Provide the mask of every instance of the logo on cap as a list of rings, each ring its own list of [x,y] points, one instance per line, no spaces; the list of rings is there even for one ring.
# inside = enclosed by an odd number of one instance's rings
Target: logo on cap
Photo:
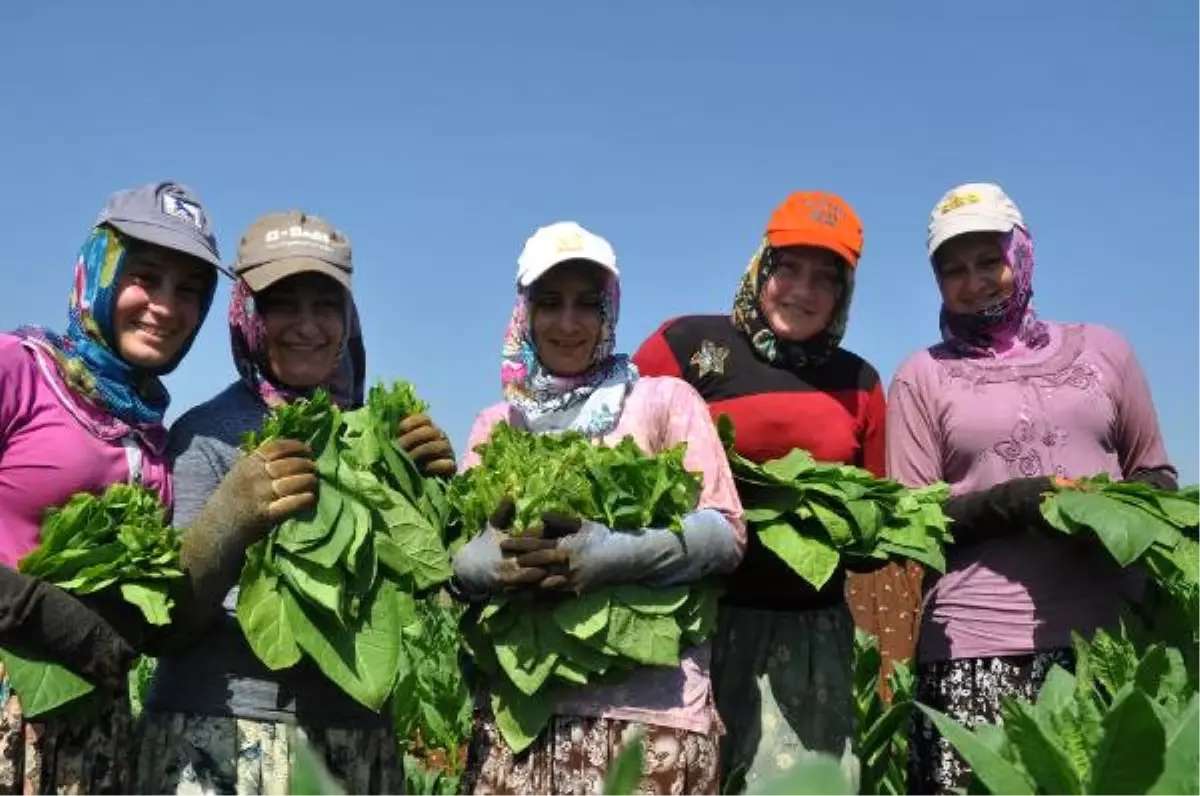
[[[161,209],[164,214],[181,220],[192,225],[203,232],[204,224],[203,212],[199,204],[173,193],[162,193],[160,200]]]
[[[844,215],[841,207],[826,199],[811,199],[806,200],[806,208],[809,212],[810,218],[814,223],[836,228],[842,220]]]
[[[584,242],[582,236],[577,232],[564,233],[557,238],[556,243],[556,251],[560,252],[581,251],[584,247]]]
[[[941,204],[938,209],[941,215],[946,214],[954,210],[970,204],[976,204],[982,202],[982,198],[979,193],[972,192],[961,194],[954,194]]]

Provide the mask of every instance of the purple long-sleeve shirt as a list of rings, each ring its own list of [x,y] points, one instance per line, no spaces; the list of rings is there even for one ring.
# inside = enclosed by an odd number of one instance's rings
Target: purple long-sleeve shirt
[[[1049,324],[1050,344],[1037,350],[1021,350],[997,359],[956,357],[939,346],[914,354],[898,369],[888,393],[887,456],[889,476],[913,487],[944,480],[955,495],[980,491],[1015,478],[1044,475],[1079,477],[1105,472],[1118,479],[1143,469],[1176,473],[1168,461],[1147,381],[1130,346],[1120,334],[1101,326]],[[1019,655],[1070,645],[1071,630],[1086,634],[1116,618],[1131,581],[1101,549],[1046,531],[1031,530],[950,549],[947,570],[928,593],[920,651],[922,661]]]

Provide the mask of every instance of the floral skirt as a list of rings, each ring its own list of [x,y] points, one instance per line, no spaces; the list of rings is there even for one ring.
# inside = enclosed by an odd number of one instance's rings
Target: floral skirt
[[[1034,701],[1052,667],[1058,665],[1070,671],[1074,669],[1074,654],[1068,647],[1043,652],[1018,656],[960,659],[934,662],[922,665],[918,668],[915,698],[922,703],[936,709],[969,728],[996,722],[1000,715],[1000,697],[1005,695]],[[972,778],[971,769],[942,736],[924,713],[917,712],[910,749],[909,793],[944,794],[966,790]]]
[[[194,716],[174,713],[148,714],[143,715],[135,788],[138,793],[169,794],[290,794],[291,737],[288,724],[223,717]],[[383,794],[404,792],[404,777],[397,739],[391,729],[324,729],[304,727],[303,732],[346,794]]]
[[[610,719],[573,716],[555,716],[545,731],[522,753],[514,755],[499,733],[486,698],[477,699],[474,730],[460,792],[478,794],[601,794],[610,765],[636,733],[641,731],[644,753],[641,779],[633,792],[639,794],[717,794],[720,767],[716,737],[685,730]]]
[[[838,758],[851,782],[858,783],[858,768],[852,753],[853,713],[853,622],[846,606],[794,612],[722,607],[713,644],[713,675],[717,709],[728,731],[721,739],[724,793],[736,793],[786,773],[799,761],[820,751]]]
[[[124,695],[96,696],[85,714],[56,716],[26,721],[23,717],[19,702],[6,679],[0,681],[0,794],[99,794],[128,793],[131,787],[133,735],[129,701]]]

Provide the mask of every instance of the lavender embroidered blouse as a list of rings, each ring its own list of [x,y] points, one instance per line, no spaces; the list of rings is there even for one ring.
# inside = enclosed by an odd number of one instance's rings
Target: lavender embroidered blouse
[[[709,508],[719,510],[729,521],[737,536],[739,549],[745,550],[746,535],[742,508],[721,442],[703,399],[689,384],[673,377],[641,377],[627,396],[618,425],[601,441],[611,445],[630,435],[642,449],[650,454],[686,441],[685,467],[702,475],[703,483],[697,509]],[[558,706],[558,714],[606,718],[646,723],[708,734],[720,726],[712,703],[710,672],[710,645],[706,642],[685,652],[680,668],[645,667],[620,684],[586,689]],[[503,420],[518,426],[520,419],[507,403],[499,403],[482,411],[473,424],[461,469],[466,470],[480,463],[474,448],[488,439],[495,424]]]
[[[997,359],[959,358],[937,346],[911,356],[896,372],[888,395],[887,458],[889,476],[911,487],[945,480],[955,495],[982,490],[1015,478],[1045,475],[1080,477],[1106,472],[1116,479],[1143,469],[1174,470],[1169,464],[1147,381],[1128,343],[1116,332],[1102,326],[1047,323],[1051,342],[1041,349],[1016,351]],[[923,661],[1020,655],[1069,645],[1072,629],[1085,634],[1116,618],[1133,582],[1102,550],[1043,531],[1031,530],[949,550],[947,571],[929,591],[919,653]]]

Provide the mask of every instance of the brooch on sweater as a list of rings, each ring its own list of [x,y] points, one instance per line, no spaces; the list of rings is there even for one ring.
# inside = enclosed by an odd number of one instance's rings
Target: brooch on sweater
[[[695,352],[691,358],[689,363],[697,368],[699,377],[703,377],[711,373],[724,375],[729,352],[728,348],[705,339],[701,344],[700,349]]]

